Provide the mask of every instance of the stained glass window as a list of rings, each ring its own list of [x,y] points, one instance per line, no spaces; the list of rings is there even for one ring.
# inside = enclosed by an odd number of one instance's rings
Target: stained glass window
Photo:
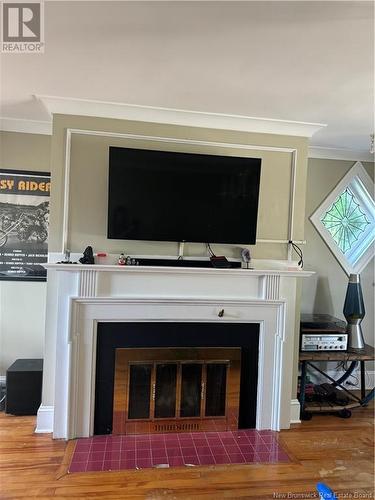
[[[360,205],[348,187],[335,201],[326,213],[321,217],[321,221],[330,233],[332,237],[340,249],[345,254],[359,238],[366,228],[370,223]]]
[[[361,272],[374,255],[375,249],[375,206],[373,194],[374,190],[374,183],[360,162],[356,162],[349,171],[316,210],[310,219],[321,236],[347,274]]]

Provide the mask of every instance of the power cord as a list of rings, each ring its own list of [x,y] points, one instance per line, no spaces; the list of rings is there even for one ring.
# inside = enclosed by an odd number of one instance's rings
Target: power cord
[[[210,257],[216,257],[216,256],[212,249],[210,245],[210,243],[206,243],[206,247],[210,255]]]
[[[341,370],[345,372],[349,369],[349,365],[348,364],[349,360],[347,359],[348,360],[343,360],[337,363],[336,368],[336,370]],[[347,379],[345,382],[346,385],[354,386],[358,386],[359,382],[358,378],[355,374],[351,374],[348,381]]]
[[[303,253],[301,248],[291,240],[290,239],[288,243],[292,245],[293,250],[295,251],[299,258],[298,265],[302,269],[304,265],[303,257]]]

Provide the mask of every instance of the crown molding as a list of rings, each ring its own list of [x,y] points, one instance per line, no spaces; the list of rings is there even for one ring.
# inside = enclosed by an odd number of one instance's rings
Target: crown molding
[[[52,135],[52,121],[42,121],[22,119],[18,119],[6,117],[0,117],[0,129],[1,131],[22,133],[26,133],[48,135]]]
[[[33,96],[42,102],[49,114],[66,114],[125,120],[129,120],[176,125],[250,132],[294,136],[309,137],[326,125],[318,123],[312,123],[236,115],[166,108],[93,100],[39,95]]]
[[[327,147],[311,146],[308,151],[308,158],[321,159],[343,160],[352,161],[357,161],[374,162],[374,155],[368,151],[360,150],[354,150],[342,148],[331,148]]]
[[[354,161],[374,162],[374,155],[365,150],[355,150],[343,148],[335,148],[315,146],[310,146],[308,150],[308,158],[317,159],[324,159]],[[9,117],[0,117],[0,131],[48,135],[52,135],[52,121],[43,121],[13,118]],[[273,122],[285,124],[294,124],[300,122],[289,122],[278,120],[261,119],[241,116],[213,114],[180,110],[168,110],[166,111],[187,113],[190,119],[195,114],[199,116],[202,115],[206,117],[213,116],[219,121],[220,117],[224,117],[224,121],[228,117],[240,118],[244,124],[246,119]],[[135,116],[136,108],[151,110],[164,110],[167,108],[154,108],[142,106],[119,105],[127,108],[132,107],[134,115],[131,119],[139,121],[147,121],[158,122],[154,115],[153,120],[149,120]],[[52,108],[55,109],[59,108],[59,111],[49,111],[51,115],[55,113],[80,115],[89,116],[98,116],[76,112],[68,113],[66,109],[62,109],[64,98],[51,98],[59,101],[58,106]],[[210,128],[225,129],[229,130],[232,129],[229,125],[222,126],[212,123]],[[271,124],[268,130],[261,133],[277,133],[271,130]],[[287,135],[298,135],[290,133],[283,132]],[[242,129],[238,128],[234,130],[245,130],[244,126]],[[88,101],[82,100],[77,100],[85,103]],[[162,123],[171,123],[164,120]],[[319,126],[319,124],[306,124]],[[189,125],[193,126],[192,121]],[[98,101],[89,101],[91,103]]]

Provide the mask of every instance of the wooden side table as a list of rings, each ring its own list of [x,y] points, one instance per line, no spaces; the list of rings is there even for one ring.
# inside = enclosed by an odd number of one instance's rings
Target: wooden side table
[[[347,351],[300,351],[299,356],[299,361],[301,365],[301,376],[299,400],[301,407],[301,419],[310,419],[312,413],[329,412],[339,412],[339,415],[345,418],[351,417],[351,409],[357,407],[366,405],[374,396],[374,388],[366,394],[365,379],[365,362],[375,360],[375,351],[373,346],[366,345],[364,349],[360,351],[349,350]],[[315,370],[329,380],[334,387],[340,387],[349,396],[350,400],[348,404],[341,406],[329,401],[319,402],[306,402],[306,377],[308,368]],[[338,319],[327,315],[314,315],[312,316],[303,316],[301,323],[301,333],[313,333],[322,334],[334,331],[343,333],[345,323]],[[336,380],[312,363],[321,361],[339,361],[352,362],[346,372]],[[359,363],[360,365],[360,385],[361,397],[349,390],[342,385],[345,381],[352,373]]]

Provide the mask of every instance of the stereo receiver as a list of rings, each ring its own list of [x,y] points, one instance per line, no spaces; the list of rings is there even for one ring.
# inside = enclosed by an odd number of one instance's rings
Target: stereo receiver
[[[347,351],[348,337],[346,331],[346,323],[343,321],[326,314],[301,314],[301,334],[300,351]]]
[[[301,344],[300,351],[319,351],[336,350],[347,351],[347,341],[348,335],[345,333],[314,333],[308,332],[310,333],[301,333]]]

